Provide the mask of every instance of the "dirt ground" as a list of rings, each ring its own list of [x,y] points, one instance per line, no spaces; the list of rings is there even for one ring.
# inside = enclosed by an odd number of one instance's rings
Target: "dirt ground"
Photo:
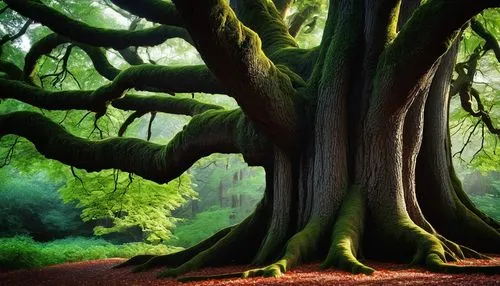
[[[355,275],[334,269],[324,270],[319,270],[319,264],[306,264],[291,270],[279,278],[262,278],[211,280],[199,282],[180,283],[173,279],[159,279],[155,277],[159,269],[141,273],[131,273],[129,268],[111,269],[124,259],[110,259],[61,264],[38,269],[19,270],[0,273],[0,285],[25,285],[29,286],[42,285],[152,285],[298,285],[500,285],[500,275],[464,274],[439,274],[430,272],[420,268],[409,268],[405,265],[367,261],[366,264],[378,270],[372,275]],[[203,275],[211,275],[245,270],[245,267],[234,266],[221,268],[208,268],[201,271],[191,273],[190,276]],[[466,260],[459,263],[466,265],[500,265],[500,255],[490,260]]]

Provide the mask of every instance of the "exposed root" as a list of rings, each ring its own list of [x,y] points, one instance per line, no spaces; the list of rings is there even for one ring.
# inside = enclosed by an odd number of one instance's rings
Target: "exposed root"
[[[126,260],[126,261],[115,266],[112,268],[119,268],[131,266],[136,265],[138,265],[146,262],[152,258],[156,256],[154,255],[138,255]]]
[[[175,267],[185,262],[193,257],[198,253],[205,250],[213,245],[229,233],[232,227],[228,227],[219,231],[210,237],[206,239],[194,246],[184,250],[175,253],[164,255],[157,256],[153,255],[139,255],[131,258],[123,263],[120,264],[114,267],[118,268],[130,266],[136,266],[131,272],[138,272],[148,270],[153,268],[162,266],[169,267]]]
[[[487,256],[476,251],[472,249],[462,245],[460,245],[460,247],[464,254],[466,258],[485,259],[491,259],[491,257]]]
[[[193,281],[197,281],[213,279],[238,278],[245,278],[262,276],[263,277],[280,277],[290,268],[298,264],[303,260],[309,260],[315,256],[323,228],[320,219],[312,219],[303,230],[293,236],[288,242],[284,256],[278,261],[267,266],[248,270],[249,271],[206,276],[187,276],[178,278],[178,281],[184,282]],[[191,271],[199,268],[203,260],[208,255],[207,250],[186,263],[177,268],[168,270],[164,272],[160,273],[159,277],[177,277]]]
[[[365,215],[365,206],[361,189],[358,187],[352,187],[347,193],[333,229],[332,241],[328,256],[320,267],[325,268],[333,266],[346,271],[356,274],[361,273],[371,275],[375,270],[360,263],[356,257],[359,247],[362,234]]]
[[[265,277],[273,277],[275,278],[280,277],[285,273],[287,269],[287,265],[289,261],[286,259],[282,259],[272,264],[262,268],[258,268],[249,270],[242,273],[241,277],[243,278],[258,277],[260,276]]]
[[[447,262],[454,262],[466,258],[460,246],[457,244],[451,241],[440,235],[436,234],[433,234],[438,237],[442,244],[444,249],[445,249],[445,257],[447,260]]]
[[[310,222],[299,232],[292,237],[288,242],[286,246],[285,253],[280,260],[265,267],[248,270],[242,273],[242,278],[263,276],[261,277],[280,277],[289,269],[305,260],[309,261],[315,258],[322,235],[324,231],[324,226],[320,218],[310,219]]]
[[[159,273],[158,278],[169,277],[178,277],[192,271],[198,270],[203,267],[220,265],[226,263],[232,263],[236,262],[245,263],[249,263],[260,244],[265,234],[265,228],[262,227],[267,216],[269,213],[262,202],[257,208],[254,213],[238,225],[232,228],[230,232],[211,246],[195,255],[188,260],[174,268]],[[242,244],[246,246],[245,248],[240,247]]]
[[[415,243],[416,247],[416,253],[412,262],[412,264],[421,264],[430,270],[435,272],[452,273],[472,273],[495,274],[500,274],[500,266],[466,266],[447,264],[447,257],[453,256],[456,257],[461,254],[462,257],[469,257],[469,255],[475,255],[478,253],[471,250],[453,243],[444,239],[428,233],[414,224],[409,222],[404,222],[402,225],[403,236],[409,241]]]

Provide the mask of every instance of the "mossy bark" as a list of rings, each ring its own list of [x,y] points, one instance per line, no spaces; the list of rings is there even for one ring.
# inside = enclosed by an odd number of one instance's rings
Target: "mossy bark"
[[[480,212],[468,202],[469,207],[461,201],[458,194],[463,197],[463,190],[455,175],[451,159],[451,148],[448,129],[449,84],[455,57],[452,55],[443,59],[443,64],[448,67],[438,71],[429,95],[425,113],[424,139],[417,163],[417,195],[424,214],[439,233],[455,241],[482,251],[499,252],[500,233],[495,228],[496,223]]]
[[[168,93],[185,91],[197,84],[195,89],[206,92],[224,92],[236,99],[241,109],[229,111],[187,100],[165,100],[166,107],[194,115],[190,123],[165,146],[154,144],[131,138],[116,138],[92,141],[76,137],[43,116],[32,112],[22,112],[0,115],[0,135],[15,134],[31,140],[44,156],[91,171],[118,168],[163,183],[179,175],[200,158],[215,152],[243,154],[248,163],[266,167],[266,194],[254,213],[244,221],[185,251],[162,257],[138,256],[127,264],[144,263],[135,269],[142,270],[157,266],[175,267],[162,272],[159,276],[179,276],[203,267],[236,263],[265,265],[260,268],[207,278],[266,276],[278,277],[292,267],[304,262],[325,259],[323,266],[333,266],[355,273],[371,274],[374,270],[361,264],[361,252],[368,257],[400,260],[423,265],[434,271],[467,272],[498,272],[499,268],[469,268],[449,265],[445,262],[467,257],[478,257],[475,252],[448,239],[483,250],[499,252],[500,238],[496,222],[489,220],[467,201],[455,177],[451,163],[447,121],[448,104],[447,91],[452,64],[443,54],[451,47],[464,23],[481,10],[499,2],[479,1],[430,0],[421,5],[403,26],[408,15],[400,13],[401,1],[336,0],[331,3],[321,46],[310,51],[300,50],[286,29],[281,16],[270,1],[241,2],[240,20],[225,0],[179,0],[174,2],[206,65],[177,68],[148,65],[132,67],[117,74],[111,83],[93,91],[73,91],[51,92],[16,82],[0,79],[0,90],[15,94],[10,96],[40,107],[65,109],[86,108],[102,115],[109,103],[125,109],[131,107],[140,114],[146,112],[158,98],[121,97],[127,88],[145,89],[149,86]],[[69,22],[55,30],[64,35],[73,27],[79,33],[73,40],[94,36],[91,44],[121,48],[131,44],[155,44],[165,39],[157,36],[167,30],[165,26],[135,33],[120,32],[116,35],[75,22],[35,1],[9,1],[9,6],[52,27],[58,22]],[[144,12],[132,1],[115,1],[130,11]],[[147,1],[146,5],[164,5],[156,1]],[[154,12],[147,17],[161,21]],[[161,104],[153,104],[157,112]]]

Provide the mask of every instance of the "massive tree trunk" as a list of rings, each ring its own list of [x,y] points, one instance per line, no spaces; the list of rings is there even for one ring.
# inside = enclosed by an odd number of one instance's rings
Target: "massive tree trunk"
[[[359,262],[360,254],[421,264],[435,271],[479,271],[496,272],[498,268],[475,268],[450,265],[446,262],[480,255],[467,247],[499,252],[500,240],[498,224],[479,212],[465,197],[451,166],[449,137],[447,132],[448,86],[455,56],[455,50],[449,51],[461,28],[471,17],[488,7],[498,6],[498,1],[453,1],[429,0],[411,13],[416,5],[405,5],[400,17],[401,1],[391,0],[376,1],[346,0],[331,1],[326,25],[321,45],[314,52],[301,50],[287,29],[280,12],[270,1],[230,1],[238,7],[236,15],[224,0],[176,0],[174,9],[161,1],[145,1],[141,10],[131,1],[112,1],[131,12],[143,15],[146,7],[158,7],[173,17],[172,22],[158,19],[156,12],[143,16],[166,25],[185,26],[207,66],[187,69],[163,69],[146,65],[120,72],[109,85],[93,92],[79,91],[69,102],[61,102],[68,94],[43,92],[33,86],[1,80],[0,89],[11,92],[10,97],[51,109],[79,108],[104,113],[108,102],[116,104],[127,99],[122,93],[131,87],[171,90],[179,83],[179,91],[223,92],[236,99],[242,111],[221,111],[194,101],[165,103],[175,112],[195,115],[190,123],[165,147],[130,139],[115,139],[96,142],[74,137],[36,113],[17,113],[0,115],[0,134],[18,134],[32,141],[44,156],[92,171],[114,167],[160,182],[168,181],[188,168],[195,160],[211,153],[242,153],[249,164],[265,166],[266,172],[266,194],[253,214],[240,224],[220,232],[196,246],[176,254],[160,257],[138,256],[123,265],[139,264],[137,271],[161,265],[175,268],[162,272],[161,276],[178,276],[201,267],[234,263],[250,263],[264,267],[240,273],[220,276],[278,276],[300,262],[324,259],[323,267],[338,267],[352,272],[369,274],[375,271]],[[4,1],[13,8],[50,26],[54,22],[34,12],[45,13],[46,7],[36,1]],[[134,44],[152,45],[158,40],[121,31],[134,40]],[[88,44],[123,48],[125,44],[92,39]],[[56,151],[68,144],[81,151],[77,154]],[[53,29],[69,38],[72,34],[62,28]],[[152,76],[166,78],[173,75],[173,80],[157,81]],[[112,156],[136,151],[138,156]],[[90,34],[94,30],[71,23]],[[284,9],[290,1],[276,1]],[[129,108],[141,111],[136,105],[129,103]],[[165,27],[160,39],[168,37]],[[152,103],[147,111],[154,111],[156,106]],[[77,41],[85,43],[85,39],[78,36]],[[190,77],[199,84],[189,84]],[[21,88],[23,95],[12,91]]]

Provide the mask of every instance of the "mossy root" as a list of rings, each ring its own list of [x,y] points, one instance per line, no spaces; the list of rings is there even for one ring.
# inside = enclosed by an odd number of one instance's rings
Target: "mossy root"
[[[445,261],[447,256],[446,252],[450,250],[457,256],[457,253],[462,253],[463,258],[464,257],[478,256],[474,258],[484,258],[476,252],[470,249],[466,248],[447,240],[443,241],[444,238],[428,233],[414,224],[408,223],[404,223],[404,230],[407,236],[406,238],[412,240],[417,247],[415,256],[412,263],[417,264],[421,264],[431,271],[442,273],[471,273],[494,274],[500,274],[500,266],[467,266],[450,264]]]
[[[327,257],[320,267],[323,268],[334,267],[356,274],[365,274],[370,275],[376,270],[366,266],[359,262],[356,257],[363,231],[363,227],[365,214],[364,215],[365,206],[362,192],[359,187],[353,186],[348,190],[341,208],[336,222],[333,229],[332,240],[331,246]]]
[[[157,267],[165,266],[166,267],[176,267],[190,259],[198,253],[212,246],[229,233],[232,227],[228,227],[219,231],[210,237],[202,241],[196,245],[187,249],[177,252],[169,254],[156,256],[154,255],[141,255],[135,256],[124,262],[114,267],[117,268],[132,266],[137,266],[132,269],[132,272],[136,272],[145,271]]]

